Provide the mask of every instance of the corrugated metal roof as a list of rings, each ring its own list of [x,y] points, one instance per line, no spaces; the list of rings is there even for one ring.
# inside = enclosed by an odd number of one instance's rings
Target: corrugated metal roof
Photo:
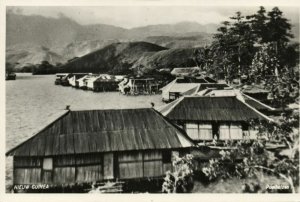
[[[237,97],[199,97],[184,97],[170,110],[164,115],[171,120],[179,120],[202,121],[248,121],[252,119],[258,119],[263,120],[267,119],[267,117],[236,98]]]
[[[177,148],[187,147],[187,141],[191,147],[193,144],[184,132],[169,122],[160,114],[153,109],[149,108],[145,109],[129,109],[107,110],[69,111],[44,129],[28,140],[8,152],[7,155],[20,156],[46,156],[72,154],[117,151],[136,150]]]

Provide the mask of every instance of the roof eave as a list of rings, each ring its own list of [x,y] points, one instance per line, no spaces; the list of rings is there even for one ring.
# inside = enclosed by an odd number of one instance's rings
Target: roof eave
[[[241,103],[245,105],[251,109],[259,115],[265,119],[271,122],[275,122],[273,119],[267,116],[256,109],[250,105],[245,102],[243,102],[239,100]]]
[[[242,91],[241,93],[242,95],[254,101],[267,108],[270,110],[274,111],[276,109],[272,107],[263,103],[256,99],[243,93]]]

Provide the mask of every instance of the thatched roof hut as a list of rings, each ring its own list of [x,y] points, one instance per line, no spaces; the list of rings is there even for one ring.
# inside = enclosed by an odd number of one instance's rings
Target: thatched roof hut
[[[100,181],[110,179],[126,179],[150,177],[159,177],[163,176],[166,170],[172,169],[171,158],[173,152],[187,152],[188,149],[193,146],[193,143],[183,130],[175,126],[153,109],[148,108],[146,109],[126,109],[104,110],[68,111],[56,120],[32,137],[14,148],[8,151],[6,155],[14,156],[14,184],[29,184],[44,183],[56,185]]]
[[[158,109],[163,115],[186,130],[187,134],[194,140],[209,140],[218,139],[222,140],[231,139],[242,139],[246,136],[251,136],[255,139],[254,133],[254,129],[250,127],[249,122],[252,120],[262,120],[273,121],[271,119],[246,103],[233,96],[211,97],[201,96],[188,96],[186,97],[182,97],[172,102],[165,106]]]

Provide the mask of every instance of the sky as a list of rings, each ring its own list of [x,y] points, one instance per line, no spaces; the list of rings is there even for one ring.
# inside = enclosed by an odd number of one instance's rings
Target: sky
[[[211,23],[218,24],[223,21],[227,20],[231,16],[237,11],[241,11],[245,15],[253,14],[258,10],[258,6],[245,7],[223,6],[177,6],[95,6],[91,7],[83,6],[59,6],[61,7],[53,6],[20,6],[12,8],[19,9],[24,15],[40,15],[48,17],[57,17],[62,14],[72,19],[81,24],[108,24],[118,26],[125,28],[130,28],[155,24],[170,24],[187,21],[197,22],[201,24],[207,24]],[[292,23],[299,23],[299,8],[293,7],[279,7],[281,11],[283,11],[285,17],[291,20]],[[266,7],[267,12],[273,8],[271,7]],[[12,7],[6,7],[11,9]]]

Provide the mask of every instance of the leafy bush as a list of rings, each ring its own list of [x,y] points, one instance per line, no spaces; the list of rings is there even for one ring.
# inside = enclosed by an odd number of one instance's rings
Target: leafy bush
[[[173,172],[167,171],[165,179],[164,177],[164,182],[162,186],[162,192],[165,193],[187,193],[192,191],[194,185],[193,176],[193,155],[187,154],[187,155],[181,158],[177,157],[173,163],[173,166],[175,171]]]

